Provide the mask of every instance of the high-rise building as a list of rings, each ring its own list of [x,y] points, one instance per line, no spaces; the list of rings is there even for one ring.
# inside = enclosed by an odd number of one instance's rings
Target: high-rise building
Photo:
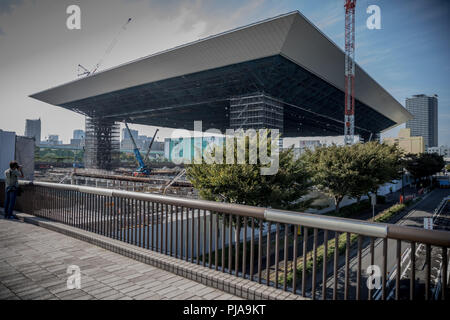
[[[133,142],[132,142],[130,134],[131,131],[131,134],[138,148],[140,149],[142,148],[142,144],[140,139],[139,138],[143,136],[139,136],[138,130],[132,130],[131,128],[129,133],[129,131],[125,128],[123,129],[122,130],[122,140],[120,144],[120,148],[124,150],[133,150],[134,148]]]
[[[123,129],[122,130],[122,139],[124,140],[131,139],[130,135],[127,129],[125,128]],[[139,135],[138,132],[138,130],[134,130],[130,129],[130,131],[134,139],[137,140]]]
[[[85,131],[83,130],[74,130],[73,133],[73,137],[70,141],[70,145],[77,148],[86,146],[85,145]]]
[[[47,141],[48,144],[51,145],[58,145],[62,144],[62,141],[59,140],[59,135],[49,135]]]
[[[84,139],[85,137],[85,131],[83,130],[74,130],[73,133],[73,139]]]
[[[35,139],[35,143],[36,145],[40,144],[41,140],[41,120],[39,119],[35,120],[31,120],[27,119],[26,121],[25,132],[25,136],[27,137],[31,137]]]
[[[425,149],[438,146],[438,95],[429,96],[422,94],[420,94],[406,99],[406,109],[415,117],[411,120],[407,121],[406,128],[411,128],[411,136],[422,136],[424,139]]]

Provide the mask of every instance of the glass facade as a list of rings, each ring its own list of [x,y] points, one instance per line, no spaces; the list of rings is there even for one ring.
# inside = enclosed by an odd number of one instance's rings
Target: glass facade
[[[425,148],[438,146],[438,98],[436,95],[432,96],[422,95],[415,95],[411,98],[406,98],[406,109],[415,117],[406,123],[406,128],[411,128],[411,136],[421,136],[424,138]]]

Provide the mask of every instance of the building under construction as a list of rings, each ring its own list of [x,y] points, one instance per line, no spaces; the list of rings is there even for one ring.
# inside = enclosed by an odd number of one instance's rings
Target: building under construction
[[[214,128],[223,131],[230,128],[259,128],[264,127],[280,129],[283,137],[329,136],[342,135],[344,126],[345,72],[345,53],[301,14],[295,11],[155,54],[31,95],[35,99],[91,117],[87,122],[86,135],[87,167],[107,169],[114,167],[118,145],[118,129],[117,122],[125,120],[129,123],[194,130],[194,121],[202,121],[204,130]],[[357,64],[355,64],[354,105],[356,109],[354,133],[366,141],[384,131],[403,123],[412,118],[411,114]]]
[[[98,117],[94,115],[93,117],[86,117],[86,126],[84,162],[86,167],[93,169],[111,170],[119,166],[120,156],[120,125],[112,120],[102,117]]]
[[[261,92],[257,92],[253,94],[235,97],[230,98],[230,129],[259,129],[268,128],[279,129],[282,133],[283,129],[283,103]]]

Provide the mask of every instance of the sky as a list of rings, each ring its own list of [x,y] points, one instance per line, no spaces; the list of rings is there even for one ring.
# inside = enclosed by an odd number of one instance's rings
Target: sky
[[[340,47],[344,47],[344,0],[249,0],[245,1],[229,0],[178,0],[0,0],[0,129],[24,134],[26,119],[42,119],[42,139],[51,134],[58,134],[64,143],[69,143],[74,129],[84,129],[84,117],[73,112],[31,99],[28,95],[77,79],[77,67],[79,63],[90,69],[97,64],[128,18],[133,17],[132,21],[121,35],[111,53],[107,55],[99,71],[192,41],[294,10],[298,10]],[[450,145],[450,36],[450,0],[358,0],[356,14],[356,62],[373,78],[404,106],[406,97],[416,94],[439,95],[439,145]],[[68,5],[79,5],[81,12],[81,30],[69,30],[66,25]],[[366,22],[370,15],[366,11],[369,5],[378,5],[381,10],[381,29],[368,30]],[[140,134],[153,135],[155,128],[150,126],[132,125],[132,129],[138,129]],[[158,140],[168,137],[172,130],[162,129],[158,135]],[[383,136],[395,136],[403,125],[386,132]]]

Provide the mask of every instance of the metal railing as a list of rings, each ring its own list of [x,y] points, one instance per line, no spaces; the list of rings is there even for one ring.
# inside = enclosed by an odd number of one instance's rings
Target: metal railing
[[[382,300],[392,296],[396,299],[432,299],[432,280],[431,282],[432,254],[440,253],[442,257],[440,277],[440,299],[446,299],[448,286],[448,248],[450,244],[450,232],[431,230],[379,223],[241,205],[172,197],[108,189],[40,182],[22,182],[26,191],[22,199],[31,199],[32,205],[31,214],[92,232],[223,272],[314,299],[373,299],[379,296]],[[422,258],[415,248],[423,243],[425,249],[424,266],[418,266],[415,261]],[[395,281],[387,281],[392,266],[396,270]],[[405,254],[411,262],[404,268]],[[366,273],[370,265],[374,273]]]

